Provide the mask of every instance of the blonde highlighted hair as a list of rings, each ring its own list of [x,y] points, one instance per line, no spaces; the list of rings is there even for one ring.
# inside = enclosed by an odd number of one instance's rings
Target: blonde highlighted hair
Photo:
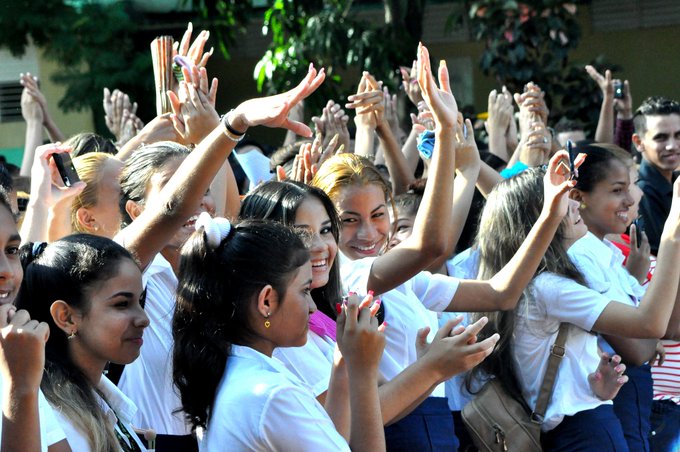
[[[80,208],[87,208],[95,206],[98,201],[98,196],[101,185],[101,174],[106,164],[116,158],[109,154],[101,152],[92,152],[72,159],[74,166],[81,180],[87,184],[85,188],[79,195],[74,198],[71,208],[71,225],[73,232],[90,233],[78,220],[77,213]]]

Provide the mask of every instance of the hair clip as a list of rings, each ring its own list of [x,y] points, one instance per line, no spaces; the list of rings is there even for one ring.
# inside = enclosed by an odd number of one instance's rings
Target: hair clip
[[[228,219],[219,217],[213,218],[206,212],[202,212],[199,216],[195,223],[195,228],[197,231],[203,228],[206,235],[208,245],[213,249],[216,249],[220,244],[229,234],[231,230],[231,224]]]

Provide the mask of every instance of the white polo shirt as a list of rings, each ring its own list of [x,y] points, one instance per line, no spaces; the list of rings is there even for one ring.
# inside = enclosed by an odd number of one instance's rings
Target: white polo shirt
[[[592,391],[587,378],[598,366],[600,360],[596,335],[590,332],[595,322],[610,301],[609,298],[570,279],[547,272],[539,275],[530,284],[516,310],[516,321],[512,343],[512,353],[519,383],[524,397],[531,409],[535,407],[541,384],[546,371],[551,347],[554,343],[561,323],[570,323],[566,345],[566,353],[560,364],[551,401],[546,412],[543,430],[548,431],[556,427],[567,416],[613,402],[600,400]]]
[[[185,421],[182,413],[174,413],[182,404],[172,379],[172,351],[173,347],[172,328],[172,321],[175,305],[175,294],[178,282],[170,263],[159,253],[144,271],[142,277],[146,293],[145,311],[149,318],[150,323],[144,332],[144,342],[141,348],[140,355],[135,361],[125,366],[118,385],[121,390],[137,405],[138,409],[134,422],[137,427],[145,429],[154,429],[158,434],[177,435],[189,435],[192,429]]]
[[[315,396],[319,396],[328,390],[333,363],[335,346],[335,342],[330,338],[326,336],[322,337],[309,329],[307,336],[307,341],[305,345],[300,347],[280,347],[275,349],[273,353],[273,357],[283,362],[290,371],[298,378],[311,388]]]
[[[646,290],[627,270],[623,265],[625,258],[620,250],[608,240],[601,240],[589,231],[585,236],[574,243],[568,250],[568,255],[585,278],[588,287],[612,300],[633,306],[637,306],[644,295]],[[601,349],[611,355],[615,353],[614,349],[601,337],[599,343]]]
[[[310,388],[297,378],[280,362],[246,346],[232,345],[224,374],[218,386],[207,429],[199,437],[199,448],[202,452],[215,451],[288,451],[293,452],[350,451],[348,444],[336,430],[332,421],[324,409],[316,400]]]
[[[386,343],[379,367],[381,373],[384,378],[391,380],[402,371],[417,360],[416,340],[418,330],[426,326],[430,326],[429,342],[433,339],[438,329],[438,320],[436,312],[442,312],[450,303],[459,285],[459,279],[423,271],[399,286],[385,293],[380,295],[385,308],[385,320],[389,326],[385,331]],[[358,260],[351,260],[339,253],[341,277],[345,290],[363,294],[367,294],[367,285],[371,267],[376,258],[365,258]],[[431,396],[445,397],[444,383],[436,387]]]
[[[133,426],[131,421],[137,409],[134,403],[129,399],[106,377],[102,376],[97,388],[105,398],[105,400],[95,393],[98,402],[112,428],[119,433],[122,438],[127,438],[123,431],[117,425],[119,418],[129,435],[128,445],[130,445],[129,440],[133,440],[142,451],[147,450],[139,440],[133,429]],[[55,406],[55,413],[60,424],[66,434],[67,439],[73,452],[98,452],[95,450],[91,449],[87,438],[87,434],[76,427],[70,419],[65,416],[60,412],[59,407]]]

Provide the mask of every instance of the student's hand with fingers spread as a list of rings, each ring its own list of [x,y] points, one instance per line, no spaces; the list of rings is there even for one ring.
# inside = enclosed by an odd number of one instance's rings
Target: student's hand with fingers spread
[[[41,130],[43,129],[39,125],[43,124],[44,119],[43,110],[35,96],[36,95],[31,94],[31,90],[24,83],[24,87],[22,91],[20,105],[21,103],[21,110],[22,116],[27,123],[37,123]]]
[[[585,67],[586,71],[592,80],[596,82],[602,93],[603,97],[613,99],[614,95],[614,86],[611,71],[607,69],[604,75],[600,73],[591,65],[586,65]]]
[[[630,274],[638,280],[641,284],[646,281],[650,265],[651,247],[644,231],[641,232],[642,238],[641,243],[637,243],[637,226],[634,222],[630,227],[630,252],[626,264],[626,268]]]
[[[215,129],[219,123],[219,117],[213,106],[211,105],[209,97],[201,90],[196,88],[193,83],[187,82],[186,80],[180,83],[179,98],[173,91],[168,91],[168,95],[173,113],[171,119],[175,128],[183,143],[188,144],[197,144]]]
[[[325,79],[325,72],[323,68],[317,71],[311,63],[307,75],[294,89],[277,95],[249,100],[244,102],[231,112],[228,119],[231,127],[240,132],[244,132],[250,127],[260,125],[277,128],[279,127],[288,129],[301,136],[312,137],[312,131],[308,126],[300,122],[289,119],[288,114],[292,107],[315,91]]]
[[[420,86],[424,100],[430,110],[433,114],[435,123],[437,128],[444,129],[454,127],[457,121],[458,109],[456,101],[451,91],[449,80],[449,74],[444,59],[440,63],[438,74],[439,87],[435,82],[430,65],[430,60],[429,53],[426,47],[419,43],[417,64],[418,72],[418,82]]]
[[[421,358],[429,362],[433,372],[437,375],[438,381],[442,382],[456,375],[471,369],[478,364],[492,352],[500,336],[495,334],[480,342],[477,342],[477,335],[489,320],[485,317],[466,327],[457,327],[463,317],[459,317],[449,321],[439,329],[435,338],[429,346],[425,355]]]
[[[358,87],[357,93],[348,97],[349,102],[345,104],[345,108],[357,110],[354,120],[357,127],[368,128],[375,130],[384,120],[384,95],[380,85],[370,73],[364,71]]]
[[[344,149],[349,149],[350,141],[350,135],[347,126],[349,117],[341,107],[340,105],[331,100],[329,100],[323,109],[321,117],[315,116],[311,118],[315,126],[315,133],[321,136],[322,140],[322,149],[327,149],[331,142],[337,134],[338,146],[344,145]]]
[[[621,358],[618,354],[611,357],[606,353],[602,353],[600,362],[596,371],[588,375],[588,380],[592,391],[600,400],[611,400],[617,395],[620,388],[628,381],[628,377],[623,374],[626,369],[626,365],[621,363]]]
[[[31,320],[27,311],[23,310],[17,311],[13,305],[5,304],[0,307],[0,373],[4,382],[22,393],[37,392],[40,386],[43,374],[45,358],[45,345],[50,333],[47,323]]]

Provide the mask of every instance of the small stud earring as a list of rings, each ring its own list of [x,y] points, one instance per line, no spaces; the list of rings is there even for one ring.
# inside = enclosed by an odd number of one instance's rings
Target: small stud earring
[[[77,335],[77,331],[75,330],[73,330],[67,337],[68,340],[73,340],[76,336]]]
[[[271,324],[271,322],[269,320],[269,313],[267,313],[265,322],[264,323],[265,328],[270,328]]]
[[[583,202],[582,201],[579,205],[579,209],[583,210],[584,209],[587,207],[585,203]]]

